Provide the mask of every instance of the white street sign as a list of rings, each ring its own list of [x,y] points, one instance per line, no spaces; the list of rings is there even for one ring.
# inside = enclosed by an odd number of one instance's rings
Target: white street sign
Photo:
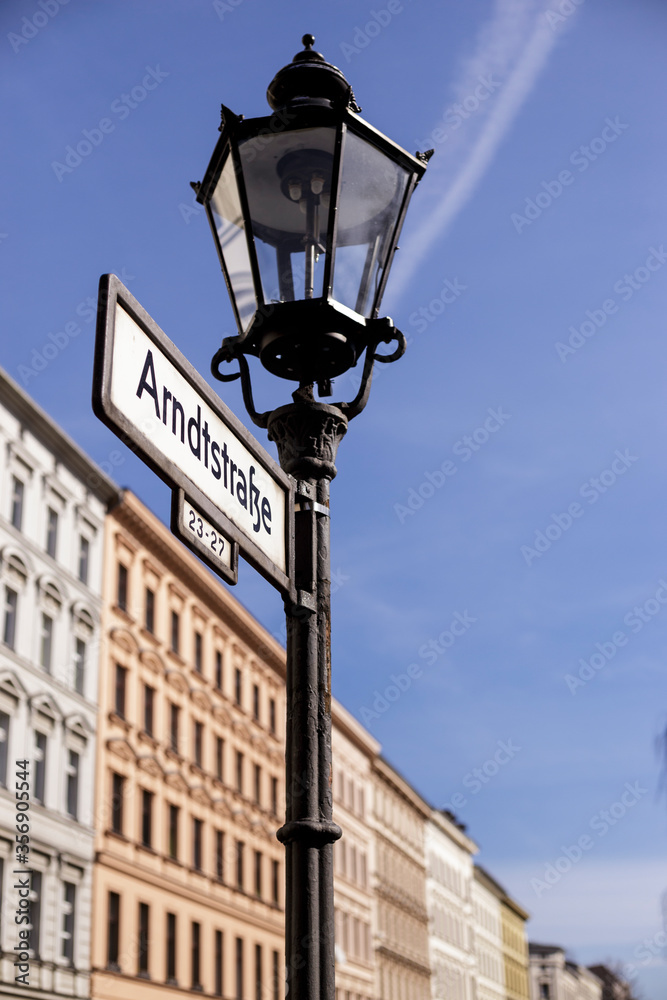
[[[101,278],[96,349],[93,403],[95,411],[117,434],[133,443],[134,449],[174,489],[180,487],[197,506],[197,517],[208,515],[210,521],[240,545],[242,554],[283,591],[290,591],[293,483],[237,419],[113,274]]]

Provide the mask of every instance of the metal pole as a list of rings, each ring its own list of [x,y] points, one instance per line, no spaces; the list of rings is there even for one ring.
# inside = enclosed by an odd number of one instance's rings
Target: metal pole
[[[286,822],[276,835],[286,848],[286,887],[285,910],[286,988],[290,1000],[334,1000],[333,844],[342,834],[332,818],[330,585],[329,524],[329,483],[336,476],[335,461],[337,447],[347,428],[347,419],[337,407],[315,402],[311,386],[305,386],[293,394],[294,403],[275,410],[268,419],[269,438],[277,443],[281,467],[297,480],[295,527],[295,565],[296,603],[286,602],[287,637]]]

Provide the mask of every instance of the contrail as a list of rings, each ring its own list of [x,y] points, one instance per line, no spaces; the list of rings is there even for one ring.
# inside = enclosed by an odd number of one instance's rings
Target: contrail
[[[474,92],[481,76],[500,78],[499,90],[490,98],[488,112],[483,104],[462,128],[449,134],[446,145],[438,148],[429,168],[431,184],[430,197],[420,207],[424,220],[410,236],[408,250],[396,259],[395,272],[390,283],[392,300],[396,302],[406,289],[425,258],[430,254],[434,243],[442,237],[469,199],[492,161],[500,144],[543,69],[562,30],[554,30],[547,19],[548,3],[531,0],[497,0],[494,15],[480,30],[475,52],[465,63],[460,79],[453,89],[459,102]],[[439,175],[436,191],[433,182],[433,172]]]

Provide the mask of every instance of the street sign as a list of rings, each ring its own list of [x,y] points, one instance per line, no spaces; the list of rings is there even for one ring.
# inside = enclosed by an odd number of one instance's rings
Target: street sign
[[[185,495],[181,488],[172,491],[171,531],[190,548],[212,569],[230,584],[236,584],[238,580],[238,544],[225,537],[223,528],[218,527],[211,523]],[[215,513],[211,520],[216,521]]]
[[[182,525],[185,499],[211,531],[216,530],[230,548],[230,574],[234,565],[234,544],[245,558],[286,596],[292,596],[294,484],[192,366],[115,275],[103,275],[100,280],[94,368],[93,412],[138,454],[174,491],[183,491],[183,502],[176,496],[172,524]],[[184,528],[176,533],[201,555],[189,526],[189,515],[185,515]],[[224,562],[214,559],[213,566],[218,573]]]

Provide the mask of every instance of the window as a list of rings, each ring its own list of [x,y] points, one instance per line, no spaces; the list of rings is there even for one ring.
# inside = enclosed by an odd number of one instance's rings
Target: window
[[[255,996],[256,1000],[263,1000],[262,995],[262,949],[260,944],[255,944]]]
[[[78,753],[69,749],[68,754],[67,781],[67,812],[70,817],[76,819],[78,815],[78,799],[79,779],[80,757]]]
[[[193,852],[192,859],[193,868],[198,871],[201,871],[202,863],[202,832],[203,824],[201,820],[197,818],[193,818]]]
[[[218,650],[215,655],[215,685],[218,690],[222,690],[223,685],[222,680],[222,653]]]
[[[144,847],[152,847],[152,825],[153,803],[153,793],[143,788],[141,794],[141,842]]]
[[[255,803],[260,804],[261,796],[261,769],[258,764],[254,764],[253,769],[254,783],[253,781],[254,799]]]
[[[216,878],[224,882],[224,833],[219,830],[216,831],[215,852],[215,870]]]
[[[50,673],[52,658],[53,620],[49,615],[42,613],[41,620],[40,645],[40,663],[43,669]]]
[[[20,531],[22,527],[23,506],[24,496],[24,483],[16,477],[13,477],[12,484],[12,493],[11,522],[13,527]]]
[[[119,952],[120,908],[120,895],[114,892],[109,892],[108,899],[108,918],[107,941],[107,967],[113,971],[121,971],[118,964]]]
[[[42,873],[38,871],[33,870],[31,874],[30,911],[31,926],[29,931],[28,946],[35,958],[40,958],[41,936],[41,910],[42,888]]]
[[[149,588],[145,588],[145,603],[144,626],[147,631],[152,634],[154,633],[155,613],[155,593]]]
[[[166,934],[166,980],[168,985],[177,985],[176,972],[176,914],[168,912],[166,916],[167,917]]]
[[[48,555],[55,559],[56,555],[58,526],[58,512],[49,507],[47,511],[47,526],[46,551]]]
[[[18,595],[16,591],[8,587],[5,587],[5,613],[4,617],[3,638],[4,643],[11,649],[15,649],[17,607],[18,601]]]
[[[550,1000],[550,988],[548,983],[540,983],[540,1000]]]
[[[257,684],[253,684],[253,718],[257,721],[259,721],[259,688]]]
[[[117,607],[122,611],[127,612],[128,598],[128,568],[123,564],[118,562],[117,589]]]
[[[113,771],[112,778],[111,817],[111,828],[113,832],[122,835],[123,831],[124,797],[125,777]]]
[[[171,614],[171,648],[174,653],[179,654],[179,640],[180,622],[178,613],[172,609]]]
[[[154,703],[155,689],[149,685],[144,685],[144,730],[148,735],[153,736],[154,726]]]
[[[275,777],[271,777],[271,811],[272,815],[277,816],[278,810],[277,802],[278,796],[278,779]]]
[[[262,854],[258,851],[254,851],[254,882],[255,894],[260,898],[262,894]]]
[[[84,694],[86,657],[86,643],[80,638],[76,638],[75,642],[74,665],[74,683],[75,691],[80,694]]]
[[[276,731],[276,704],[275,699],[271,698],[269,704],[269,720],[270,732],[275,735]]]
[[[172,752],[179,753],[179,707],[171,702],[170,707],[170,741]]]
[[[235,668],[235,698],[236,704],[241,705],[241,672],[239,668]]]
[[[243,977],[243,968],[244,964],[243,959],[243,939],[237,937],[235,940],[235,967],[236,989],[235,995],[237,1000],[243,1000],[244,996]]]
[[[115,712],[120,718],[124,719],[126,710],[126,693],[127,669],[116,663],[115,678]]]
[[[216,737],[216,776],[220,781],[224,781],[224,740],[220,737]]]
[[[238,889],[243,889],[244,877],[244,846],[243,842],[236,840],[236,881]]]
[[[243,753],[236,751],[236,755],[235,759],[236,763],[236,788],[239,793],[243,794],[243,771],[244,757]]]
[[[272,979],[273,993],[272,1000],[280,1000],[280,993],[279,952],[274,950],[272,954]]]
[[[194,727],[194,741],[193,754],[196,765],[202,768],[203,723],[195,720]]]
[[[200,941],[201,925],[197,922],[192,921],[191,948],[191,985],[193,989],[201,989],[200,972]]]
[[[279,864],[278,860],[272,859],[272,901],[275,905],[279,905]]]
[[[197,673],[202,673],[203,647],[203,638],[201,633],[195,631],[194,642],[194,668]]]
[[[179,820],[179,807],[173,804],[169,804],[168,811],[168,820],[169,840],[168,847],[170,859],[178,859],[178,842]]]
[[[214,996],[223,996],[223,933],[219,930],[215,930],[215,979]]]
[[[6,787],[9,734],[10,718],[8,714],[4,712],[0,712],[0,786]],[[0,893],[3,887],[0,884]]]
[[[74,964],[74,941],[75,919],[76,887],[73,883],[63,882],[63,913],[61,937],[61,957],[65,959],[70,966]]]
[[[139,902],[138,927],[138,962],[137,967],[138,975],[142,977],[148,978],[149,972],[149,944],[150,940],[149,929],[149,907],[147,903]]]
[[[36,802],[44,805],[47,737],[44,733],[39,732],[35,732],[35,747],[34,754],[35,762],[34,779],[33,796]]]
[[[90,544],[88,538],[80,534],[79,539],[78,576],[79,580],[84,584],[88,584]]]

